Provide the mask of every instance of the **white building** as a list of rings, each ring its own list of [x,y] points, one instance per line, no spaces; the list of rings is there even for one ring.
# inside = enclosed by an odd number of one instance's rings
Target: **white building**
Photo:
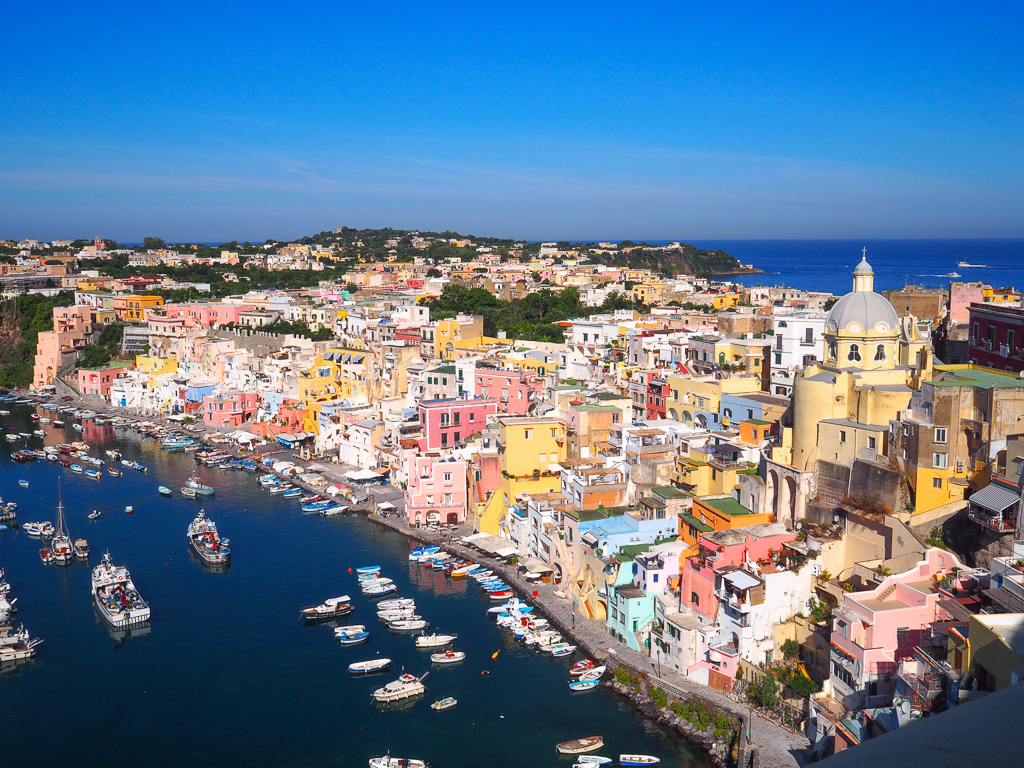
[[[780,310],[776,310],[775,325],[775,335],[771,351],[771,392],[777,395],[792,396],[794,380],[798,372],[802,371],[811,360],[824,361],[825,344],[823,334],[827,313],[815,311],[802,311],[779,315]]]

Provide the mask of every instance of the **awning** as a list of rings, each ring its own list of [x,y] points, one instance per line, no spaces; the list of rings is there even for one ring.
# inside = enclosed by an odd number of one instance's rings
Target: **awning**
[[[971,495],[968,501],[973,505],[979,506],[995,514],[1000,514],[1020,500],[1020,495],[995,484],[990,484]]]
[[[377,505],[377,508],[381,510],[388,510],[395,509],[395,507],[391,502],[384,501]]]
[[[381,479],[381,475],[371,470],[358,470],[346,472],[345,476],[350,479],[356,481],[363,481],[372,480],[377,481]]]
[[[531,557],[520,563],[525,567],[528,572],[536,574],[553,573],[553,569],[547,564],[537,558]]]
[[[256,435],[250,432],[243,430],[238,430],[230,435],[231,438],[239,442],[251,442],[258,439]]]
[[[680,520],[693,526],[698,532],[705,533],[709,532],[713,530],[712,526],[703,523],[697,518],[690,514],[683,513],[678,515]]]

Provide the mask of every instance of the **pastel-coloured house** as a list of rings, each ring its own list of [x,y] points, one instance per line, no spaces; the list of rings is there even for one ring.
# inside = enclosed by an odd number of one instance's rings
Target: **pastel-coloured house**
[[[543,382],[533,370],[500,368],[486,364],[478,364],[473,377],[473,393],[480,397],[497,398],[500,404],[500,412],[519,416],[534,415],[542,392]]]
[[[474,398],[470,399],[449,398],[439,400],[423,401],[419,402],[419,416],[424,436],[421,445],[424,450],[435,450],[456,445],[472,435],[483,432],[487,425],[487,416],[497,414],[497,400],[493,398]]]
[[[111,385],[115,379],[126,375],[129,368],[122,363],[116,362],[111,362],[104,365],[89,369],[83,368],[79,370],[79,391],[81,395],[108,398],[110,393]]]
[[[197,325],[206,328],[240,323],[240,314],[255,309],[254,305],[248,304],[230,304],[219,302],[191,302],[185,303],[164,305],[163,309],[165,318],[185,318]]]
[[[405,500],[407,518],[410,525],[421,525],[429,523],[456,525],[465,522],[467,514],[467,464],[463,459],[443,458],[436,454],[410,456],[406,461],[407,485]]]
[[[203,397],[202,406],[203,418],[206,424],[213,426],[240,426],[252,420],[258,409],[258,395],[254,393],[246,393],[238,391],[230,391],[217,394],[210,394]]]

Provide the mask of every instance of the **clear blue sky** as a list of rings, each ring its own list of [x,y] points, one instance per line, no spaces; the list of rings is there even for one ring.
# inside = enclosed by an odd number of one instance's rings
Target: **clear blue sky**
[[[537,239],[576,238],[1024,237],[1024,10],[1022,3],[818,3],[777,8],[775,3],[394,3],[136,2],[10,3],[5,8],[0,84],[0,237],[104,236],[131,242],[150,234],[178,241],[287,238],[344,225],[436,229]]]

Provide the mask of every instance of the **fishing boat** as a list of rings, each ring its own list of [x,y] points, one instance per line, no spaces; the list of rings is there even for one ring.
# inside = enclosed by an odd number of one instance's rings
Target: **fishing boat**
[[[99,480],[103,477],[100,471],[93,469],[87,469],[83,472],[86,476],[92,479]]]
[[[43,522],[32,522],[24,523],[21,527],[29,536],[46,537],[51,537],[54,533],[54,526],[50,521]]]
[[[399,632],[414,632],[424,630],[428,625],[427,621],[421,618],[417,619],[401,619],[389,622],[387,625],[390,631]]]
[[[92,572],[92,591],[96,605],[106,620],[115,627],[125,627],[145,623],[150,619],[151,609],[138,592],[126,567],[113,565],[109,551],[104,553],[101,564],[95,567]]]
[[[556,748],[559,753],[573,755],[594,751],[601,748],[604,744],[603,737],[599,736],[592,736],[573,740],[557,744]]]
[[[168,498],[172,497],[172,491],[170,488],[163,486],[158,486],[158,493],[163,497]]]
[[[345,627],[339,627],[334,630],[335,636],[342,645],[351,645],[360,643],[366,641],[369,637],[369,633],[363,625],[352,625]]]
[[[329,598],[319,605],[311,606],[301,609],[300,614],[305,621],[312,622],[324,621],[345,616],[352,612],[351,599],[347,594],[339,597]]]
[[[187,535],[195,552],[201,557],[204,562],[211,564],[225,564],[229,562],[231,553],[229,540],[220,537],[215,522],[206,518],[205,511],[201,509],[187,529]]]
[[[215,491],[213,487],[203,484],[197,476],[193,475],[186,482],[186,487],[193,489],[198,496],[210,496],[214,495]]]
[[[435,653],[430,655],[431,662],[437,664],[452,664],[459,663],[465,660],[466,656],[465,652],[449,649],[439,653]]]
[[[590,768],[597,766],[608,765],[612,763],[612,758],[593,755],[582,755],[577,758],[577,761],[572,768]]]
[[[452,697],[447,697],[433,703],[430,708],[436,711],[441,711],[455,707],[457,704],[457,700]]]
[[[978,264],[970,263],[966,261],[960,261],[956,264],[958,268],[988,268],[988,264]]]
[[[393,758],[388,755],[380,757],[370,758],[369,763],[369,768],[427,768],[427,764],[424,760],[401,758]]]
[[[559,643],[551,646],[547,649],[550,654],[555,657],[559,657],[571,655],[576,650],[577,646],[566,643]]]
[[[570,689],[574,691],[581,691],[590,690],[598,686],[600,681],[598,680],[579,681],[575,680],[570,680],[568,683]]]
[[[44,564],[48,564],[54,562],[54,558],[52,550],[45,546],[39,550],[39,555],[41,560]]]
[[[374,691],[372,695],[376,701],[384,703],[399,701],[422,695],[424,694],[426,689],[422,682],[426,674],[419,678],[404,672],[399,678]]]
[[[395,598],[393,599],[384,600],[377,603],[378,610],[396,609],[403,608],[415,608],[415,601],[410,598]]]
[[[283,498],[295,498],[301,496],[303,492],[302,489],[296,487],[285,491],[282,495]]]
[[[595,662],[589,659],[585,659],[575,663],[569,672],[570,676],[574,676],[577,677],[581,675],[585,672],[594,668]]]
[[[391,659],[387,658],[380,658],[371,660],[353,663],[348,666],[348,671],[352,674],[371,674],[377,672],[383,671],[389,667],[391,663]]]
[[[71,471],[77,473],[84,473],[84,468],[80,465],[76,463],[70,465]]]
[[[26,480],[19,480],[18,483],[19,487],[26,488],[30,487],[29,486],[29,482]]]
[[[76,560],[83,561],[88,561],[90,554],[90,548],[86,539],[76,539],[73,544],[73,553]]]
[[[187,486],[183,486],[180,490],[181,495],[187,498],[194,499],[198,496],[197,492],[194,488]]]
[[[73,543],[67,532],[65,517],[60,488],[60,483],[58,478],[58,501],[55,532],[50,544],[54,562],[59,565],[70,565],[74,559]]]
[[[133,505],[129,505],[124,508],[124,514],[127,515],[131,515],[134,513],[134,509]]]
[[[123,472],[115,467],[108,467],[107,471],[110,476],[115,477],[119,477],[123,476]]]
[[[87,515],[87,519],[91,521],[97,520],[101,517],[101,513],[97,510],[94,509],[92,512]]]
[[[584,682],[595,681],[600,681],[606,670],[606,666],[602,665],[586,671],[579,676],[580,681]]]
[[[451,634],[443,634],[436,633],[428,635],[421,635],[415,639],[416,647],[422,649],[444,647],[457,639],[457,635]]]
[[[631,755],[623,754],[619,756],[619,764],[625,766],[648,766],[660,763],[660,758],[646,755]]]

